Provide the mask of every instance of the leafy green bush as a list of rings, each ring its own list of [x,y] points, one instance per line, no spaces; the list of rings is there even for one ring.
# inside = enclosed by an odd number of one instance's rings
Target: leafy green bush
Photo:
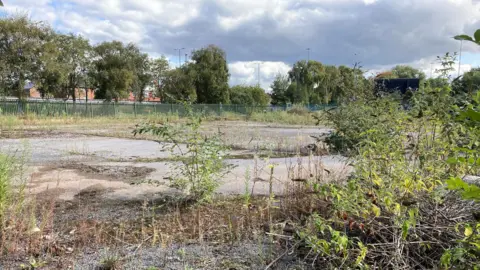
[[[334,135],[343,139],[347,145],[339,145],[347,149],[354,158],[355,171],[346,184],[311,184],[316,194],[331,205],[331,212],[314,214],[307,219],[306,224],[296,231],[304,251],[311,256],[312,262],[327,268],[360,268],[413,269],[417,268],[436,269],[442,267],[465,269],[480,269],[480,227],[474,213],[480,213],[480,204],[467,201],[447,189],[458,189],[465,198],[480,196],[477,189],[465,185],[461,179],[464,174],[479,174],[478,149],[480,142],[479,124],[471,121],[478,118],[474,107],[454,108],[455,101],[448,89],[419,92],[412,97],[412,109],[403,111],[400,101],[387,97],[362,103],[355,102],[342,106],[328,116],[337,131]]]
[[[399,131],[397,127],[399,116],[405,114],[400,105],[393,97],[388,97],[384,98],[379,98],[366,101],[358,101],[341,105],[337,108],[326,112],[326,119],[335,130],[327,137],[325,142],[328,144],[331,150],[343,153],[349,155],[357,154],[361,143],[369,136],[371,130],[375,130],[376,135],[385,138],[393,135]]]
[[[165,145],[169,150],[175,162],[171,163],[173,171],[171,178],[172,185],[184,191],[198,201],[210,201],[215,191],[218,187],[223,176],[230,171],[231,166],[226,164],[223,159],[229,149],[223,142],[218,134],[208,137],[204,136],[200,131],[201,123],[201,116],[195,115],[189,106],[186,107],[188,118],[187,123],[179,125],[165,124],[158,125],[152,124],[146,124],[139,126],[134,130],[134,134],[139,134],[150,133],[160,137],[167,142]],[[182,142],[178,141],[177,137],[183,137]]]

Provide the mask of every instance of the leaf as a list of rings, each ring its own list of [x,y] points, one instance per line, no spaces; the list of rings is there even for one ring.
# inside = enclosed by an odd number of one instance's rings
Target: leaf
[[[410,222],[408,221],[404,221],[403,225],[402,226],[402,238],[405,240],[408,234],[408,231],[410,227]]]
[[[464,234],[466,237],[470,237],[473,233],[473,230],[471,226],[469,225],[467,225],[465,229]]]
[[[457,158],[455,157],[450,157],[446,160],[447,164],[452,164],[450,165],[457,164],[459,163]]]
[[[457,177],[455,178],[451,178],[446,181],[447,187],[448,189],[452,190],[456,190],[468,188],[468,184],[463,181],[463,180]]]
[[[381,213],[381,212],[380,208],[375,205],[372,205],[372,210],[376,217],[379,217]]]
[[[451,259],[452,258],[452,254],[450,250],[446,250],[448,251],[445,251],[440,260],[441,261],[441,265],[447,268],[449,268]]]
[[[480,42],[480,29],[477,29],[475,33],[474,34],[475,41],[478,43]]]
[[[453,38],[456,40],[465,40],[475,42],[475,40],[471,37],[467,35],[458,35]]]
[[[369,249],[360,242],[358,242],[358,245],[360,249],[360,253],[357,258],[355,264],[358,266],[363,262],[367,254],[368,250]]]

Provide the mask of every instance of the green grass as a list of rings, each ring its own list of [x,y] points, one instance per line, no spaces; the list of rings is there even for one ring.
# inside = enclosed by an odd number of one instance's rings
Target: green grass
[[[162,114],[140,115],[136,117],[129,114],[120,114],[114,117],[110,116],[104,116],[91,118],[78,116],[51,116],[27,115],[22,116],[4,115],[0,115],[0,128],[1,132],[9,132],[25,130],[40,130],[53,131],[61,128],[65,126],[79,126],[87,128],[104,127],[119,125],[124,126],[129,125],[133,125],[144,122],[154,122],[158,123],[167,122],[182,122],[186,119],[176,114]],[[293,110],[289,111],[261,112],[254,112],[248,115],[244,115],[226,112],[221,115],[204,115],[204,121],[245,121],[294,125],[315,125],[316,121],[312,115],[320,115],[322,112],[308,113],[299,113]]]

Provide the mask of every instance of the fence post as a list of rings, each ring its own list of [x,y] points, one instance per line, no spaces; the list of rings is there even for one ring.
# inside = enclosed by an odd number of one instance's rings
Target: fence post
[[[90,103],[90,113],[92,119],[93,117],[93,103]]]
[[[156,113],[156,104],[154,104],[156,103],[152,104],[153,108],[153,111],[155,115]]]
[[[67,110],[67,103],[65,100],[64,104],[65,102],[65,109],[64,107],[65,111],[65,115],[67,115],[68,111]]]
[[[136,102],[134,102],[133,106],[134,104],[134,114],[135,118],[137,115],[137,111],[136,107],[137,109]]]
[[[170,106],[170,114],[173,114],[173,103],[171,103]]]

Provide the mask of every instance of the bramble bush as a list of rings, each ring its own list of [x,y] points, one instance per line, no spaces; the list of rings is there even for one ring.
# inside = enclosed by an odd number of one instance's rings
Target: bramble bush
[[[474,201],[480,196],[477,186],[465,183],[462,179],[465,174],[479,174],[480,165],[478,161],[480,138],[478,119],[478,109],[477,100],[480,95],[472,97],[469,105],[456,108],[457,101],[448,87],[440,89],[422,89],[411,97],[409,110],[403,110],[399,98],[385,97],[345,104],[327,116],[337,131],[327,141],[333,148],[350,154],[354,160],[354,173],[346,183],[321,185],[315,182],[310,184],[317,195],[332,206],[331,212],[313,214],[296,232],[301,245],[297,252],[304,254],[315,264],[327,268],[386,268],[390,269],[433,268],[480,269],[480,227],[479,222],[480,204]]]

